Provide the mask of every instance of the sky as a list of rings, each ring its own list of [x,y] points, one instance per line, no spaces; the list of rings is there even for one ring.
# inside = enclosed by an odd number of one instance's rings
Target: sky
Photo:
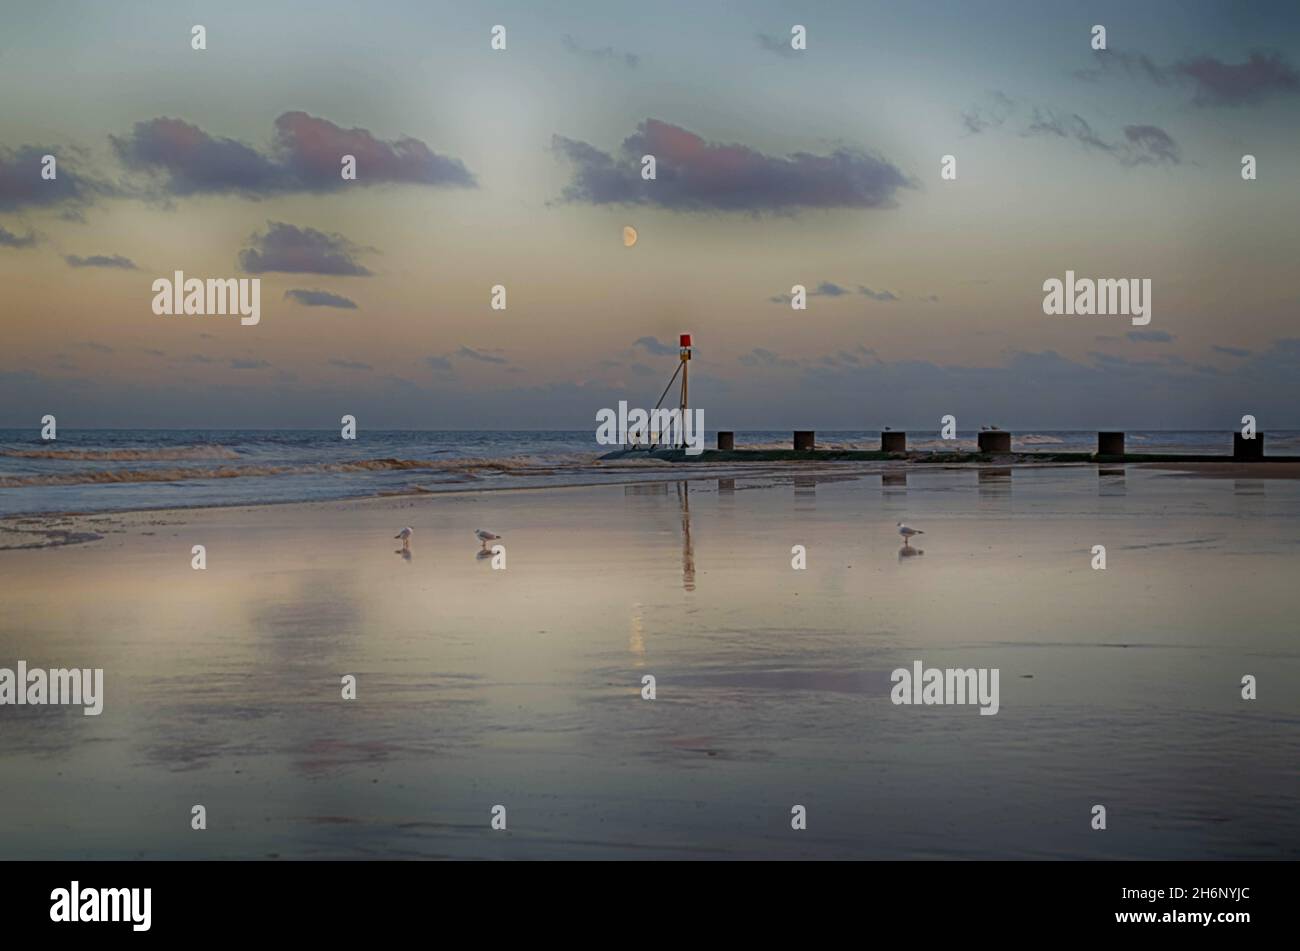
[[[64,2],[12,5],[0,38],[0,427],[34,427],[51,412],[63,427],[334,428],[345,412],[372,429],[587,429],[603,407],[652,405],[675,368],[677,334],[694,334],[691,395],[710,429],[935,429],[947,413],[963,428],[1237,428],[1248,413],[1265,429],[1300,428],[1300,291],[1295,286],[1300,190],[1300,7],[1296,3],[912,2],[311,2],[296,3]],[[179,270],[188,277],[261,279],[261,320],[154,314],[152,283]],[[1078,277],[1151,279],[1152,321],[1135,327],[1127,316],[1044,315],[1044,280]],[[357,180],[341,180],[341,155],[358,156]],[[788,304],[795,284],[809,289],[806,311]],[[641,155],[656,155],[656,180],[641,178]],[[57,178],[40,178],[44,154],[57,156]],[[490,307],[493,285],[507,288],[506,310]],[[806,50],[791,49],[792,26],[806,27]],[[1257,179],[1242,180],[1244,154],[1256,156]],[[955,157],[956,180],[940,178],[942,156]],[[1106,50],[1092,50],[1094,24],[1106,27]],[[191,48],[193,25],[206,27],[206,49]],[[493,26],[505,26],[506,49],[491,49]]]

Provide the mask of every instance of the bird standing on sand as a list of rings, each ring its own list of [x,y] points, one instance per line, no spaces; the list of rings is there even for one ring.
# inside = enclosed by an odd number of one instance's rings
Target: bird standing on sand
[[[393,538],[402,540],[403,548],[409,548],[411,538],[413,534],[413,529],[410,527],[405,527]]]
[[[502,536],[483,529],[476,529],[475,535],[481,542],[485,549],[489,542],[499,540]]]
[[[915,529],[899,521],[897,525],[898,532],[904,539],[905,546],[909,544],[910,537],[925,533],[921,530]]]

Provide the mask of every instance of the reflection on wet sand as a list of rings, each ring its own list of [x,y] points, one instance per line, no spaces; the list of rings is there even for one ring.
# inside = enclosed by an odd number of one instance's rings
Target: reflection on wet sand
[[[905,494],[907,489],[907,471],[888,471],[881,474],[882,492],[887,495],[898,494]]]
[[[983,467],[978,470],[978,485],[980,498],[1004,498],[1010,496],[1012,492],[1012,470],[1008,467]]]
[[[1098,467],[1098,475],[1097,490],[1099,496],[1126,496],[1126,471],[1124,467]]]
[[[676,483],[681,512],[682,526],[682,574],[683,588],[687,591],[695,591],[695,573],[694,552],[691,534],[691,524],[689,504],[690,483],[685,481]]]
[[[924,550],[906,544],[899,548],[897,555],[899,561],[924,555]]]

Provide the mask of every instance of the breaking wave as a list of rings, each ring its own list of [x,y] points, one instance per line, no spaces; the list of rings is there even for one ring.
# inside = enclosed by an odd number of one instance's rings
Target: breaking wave
[[[79,461],[170,461],[193,460],[231,460],[241,458],[238,453],[226,447],[215,445],[195,445],[197,446],[138,449],[86,450],[78,449],[0,449],[0,455],[16,458]]]
[[[0,476],[0,487],[9,488],[43,486],[161,482],[336,473],[354,473],[417,470],[429,470],[473,475],[478,472],[523,473],[529,474],[592,463],[590,457],[563,460],[549,459],[543,462],[528,456],[502,459],[462,459],[454,461],[387,458],[368,459],[331,463],[197,467],[182,467],[138,469],[85,470],[75,472],[32,475]]]

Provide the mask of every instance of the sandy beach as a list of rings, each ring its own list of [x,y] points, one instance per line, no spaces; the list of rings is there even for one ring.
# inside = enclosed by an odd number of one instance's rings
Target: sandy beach
[[[56,707],[11,707],[0,742],[6,773],[4,858],[704,857],[818,858],[1300,858],[1300,652],[1297,648],[1300,483],[1225,470],[1207,480],[1151,467],[1077,467],[804,473],[798,470],[685,481],[4,521],[0,535],[7,653],[32,665],[104,668],[103,715]],[[1001,711],[891,704],[890,671],[913,663],[1001,669]],[[506,567],[495,570],[472,533],[481,526],[504,535]],[[908,554],[893,528],[902,519],[925,530]],[[1091,805],[1105,803],[1112,819],[1104,834],[1088,828]],[[790,833],[793,804],[807,806],[808,831]],[[1242,675],[1259,677],[1259,700],[1240,699]],[[489,829],[495,804],[509,810],[505,833]],[[192,805],[206,806],[208,829],[190,829]],[[1089,567],[1095,544],[1107,546],[1107,570]],[[357,677],[357,700],[341,699],[342,676]],[[415,534],[407,555],[392,535],[408,524]],[[807,570],[791,569],[793,545],[806,546]],[[192,545],[206,546],[207,569],[191,568]],[[641,699],[644,675],[656,677],[657,698]]]

